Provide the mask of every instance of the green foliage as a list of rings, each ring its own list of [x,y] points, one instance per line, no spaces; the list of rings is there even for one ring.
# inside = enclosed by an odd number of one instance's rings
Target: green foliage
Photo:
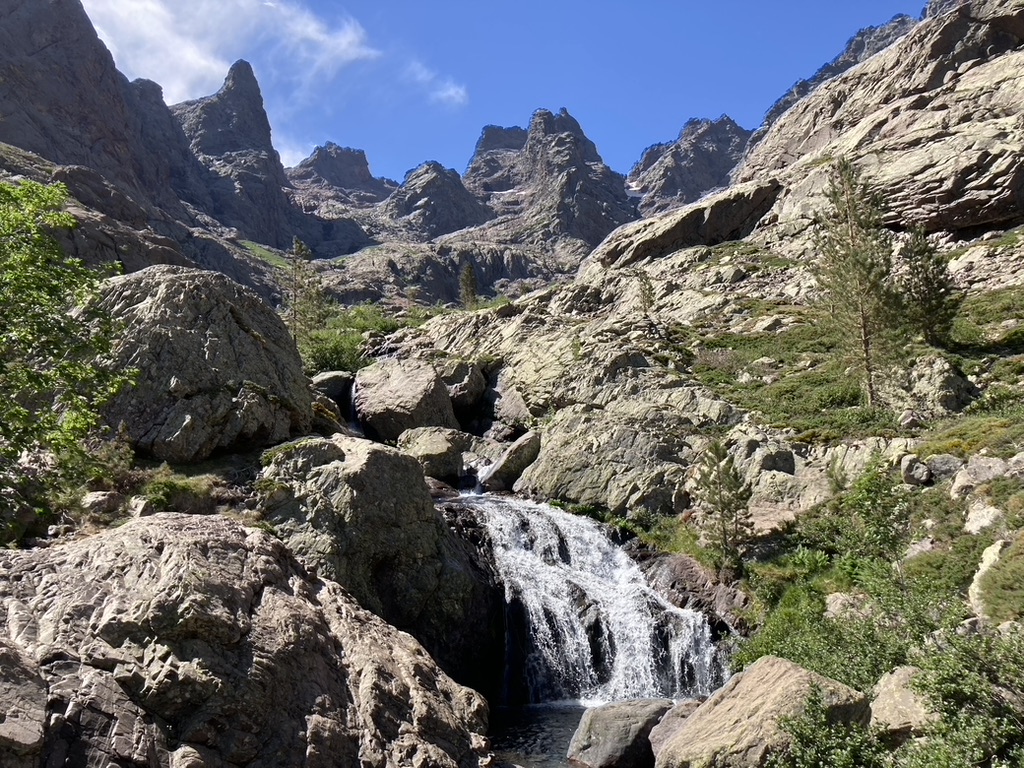
[[[1012,406],[996,413],[973,412],[937,423],[924,436],[918,451],[921,455],[948,453],[965,458],[974,453],[984,451],[993,456],[1008,458],[1014,455],[1024,447],[1024,406]]]
[[[314,336],[324,325],[330,314],[330,309],[325,293],[321,276],[312,263],[313,255],[309,248],[299,239],[295,238],[283,279],[285,298],[283,309],[283,316],[301,352],[310,345]]]
[[[981,580],[981,595],[986,614],[995,623],[1019,619],[1024,615],[1024,534],[1017,537],[992,568],[984,574]]]
[[[474,266],[471,262],[467,262],[462,265],[459,274],[459,283],[460,303],[468,309],[475,309],[478,301],[478,283]]]
[[[649,315],[655,304],[655,293],[652,281],[645,269],[635,269],[634,274],[638,283],[638,289],[641,311],[645,316]]]
[[[171,511],[194,514],[211,514],[215,509],[215,504],[210,494],[214,484],[214,478],[207,475],[190,477],[176,473],[165,464],[154,471],[150,478],[141,489],[141,495],[155,506],[158,511]]]
[[[0,352],[0,542],[16,539],[27,528],[30,513],[46,514],[50,506],[48,499],[57,487],[81,481],[73,470],[88,463],[82,440],[98,427],[98,410],[129,378],[129,371],[113,372],[97,364],[110,351],[113,330],[108,318],[93,306],[101,277],[78,260],[66,257],[51,232],[74,226],[74,219],[63,210],[67,194],[63,185],[44,186],[27,180],[16,185],[0,183]],[[20,456],[27,453],[38,454],[29,466],[15,467]],[[53,458],[40,461],[40,453],[49,453]]]
[[[728,580],[742,572],[744,551],[753,534],[753,525],[748,505],[752,490],[736,469],[733,458],[721,442],[714,439],[702,456],[696,480],[697,495],[703,512],[701,523],[711,542],[711,547],[718,560],[720,578]]]
[[[783,719],[779,724],[788,737],[787,747],[783,751],[770,755],[766,765],[770,768],[885,768],[890,765],[888,758],[889,752],[879,735],[859,725],[833,722],[824,703],[821,690],[815,686],[811,690],[805,702],[803,712],[797,716]]]
[[[913,752],[913,760],[906,765],[997,766],[1024,764],[1024,633],[1013,631],[1004,634],[989,632],[963,634],[948,631],[934,645],[920,649],[913,662],[923,670],[914,680],[914,687],[925,696],[931,707],[942,717],[924,745]]]
[[[245,240],[239,240],[239,244],[245,248],[249,253],[271,265],[280,269],[286,270],[290,268],[290,260],[283,257],[277,252],[272,250],[253,241]]]
[[[904,320],[910,329],[922,335],[929,344],[938,346],[948,343],[953,324],[964,295],[955,285],[946,259],[928,239],[923,229],[915,228],[902,251],[903,271],[899,284],[904,306]]]
[[[828,208],[816,215],[815,243],[819,255],[813,269],[821,295],[821,301],[828,309],[830,319],[838,334],[842,350],[858,369],[868,408],[876,406],[879,373],[884,361],[896,357],[893,331],[897,328],[900,299],[892,283],[892,236],[883,225],[885,206],[880,196],[872,191],[849,161],[840,159],[833,168],[826,193]]]
[[[846,491],[799,519],[796,530],[796,540],[804,546],[838,556],[892,560],[906,545],[909,531],[910,511],[908,499],[879,459],[875,458]]]

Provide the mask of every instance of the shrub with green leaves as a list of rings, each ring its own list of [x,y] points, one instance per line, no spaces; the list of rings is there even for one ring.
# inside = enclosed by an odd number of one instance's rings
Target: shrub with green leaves
[[[112,372],[98,363],[111,349],[112,329],[109,320],[91,308],[101,276],[78,260],[67,257],[51,233],[74,226],[74,219],[64,209],[67,193],[62,185],[45,186],[28,180],[15,184],[0,183],[0,404],[0,543],[18,538],[31,523],[31,513],[46,514],[49,504],[47,497],[55,485],[72,481],[69,467],[86,456],[80,441],[98,427],[98,410],[128,379],[125,371]],[[30,471],[14,467],[25,453],[45,454],[52,458],[31,461]]]

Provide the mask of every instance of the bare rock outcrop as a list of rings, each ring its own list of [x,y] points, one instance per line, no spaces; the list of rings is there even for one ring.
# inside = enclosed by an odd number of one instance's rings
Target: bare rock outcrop
[[[340,203],[358,206],[371,205],[382,201],[395,191],[399,185],[389,179],[373,177],[364,150],[341,147],[331,141],[315,148],[311,154],[296,166],[284,170],[292,186],[310,193],[310,197],[328,196]]]
[[[112,365],[137,370],[134,386],[125,388],[105,407],[104,416],[112,428],[122,428],[136,449],[171,463],[201,461],[216,450],[271,445],[309,431],[312,415],[310,391],[295,344],[280,317],[256,295],[219,273],[169,266],[155,266],[133,274],[112,278],[105,283],[99,306],[121,326]]]
[[[130,768],[205,768],[354,765],[383,768],[413,765],[475,768],[487,715],[484,699],[446,677],[417,642],[357,605],[338,584],[310,576],[275,537],[222,518],[164,514],[135,521],[94,536],[41,549],[0,552],[0,568],[12,577],[0,580],[0,652],[3,675],[20,679],[18,688],[3,690],[5,710],[19,716],[0,727],[0,761],[6,766],[63,764],[72,758],[84,765],[116,764]]]
[[[338,434],[330,438],[307,438],[269,450],[259,484],[267,490],[260,511],[293,553],[307,566],[344,586],[363,605],[421,641],[450,675],[489,694],[499,688],[503,653],[502,593],[489,574],[475,565],[470,545],[450,531],[433,505],[419,463],[411,456],[379,444]]]
[[[772,752],[785,747],[787,736],[780,726],[780,719],[800,714],[811,688],[817,686],[831,722],[867,724],[869,717],[868,701],[862,694],[842,684],[808,671],[784,659],[767,655],[734,676],[689,716],[657,756],[656,768],[696,768],[712,765],[722,768],[759,768]]]
[[[423,361],[412,360],[384,359],[360,370],[356,375],[354,400],[357,416],[370,435],[383,441],[394,443],[404,431],[411,428],[433,426],[455,429],[459,428],[448,391],[432,365]]]
[[[638,208],[646,217],[696,201],[705,194],[717,188],[728,186],[730,175],[742,157],[751,132],[739,126],[728,116],[724,115],[716,120],[693,119],[687,122],[674,142],[653,145],[646,150],[627,176],[627,186],[631,193],[643,196]]]
[[[651,731],[674,703],[669,698],[614,702],[586,710],[568,748],[568,764],[574,768],[648,768],[654,764],[654,755],[648,738]]]
[[[457,172],[451,169],[446,169],[437,162],[427,162],[409,172],[401,185],[385,202],[382,207],[383,214],[404,224],[425,239],[429,239],[469,227],[482,224],[493,216],[490,210],[467,190]]]

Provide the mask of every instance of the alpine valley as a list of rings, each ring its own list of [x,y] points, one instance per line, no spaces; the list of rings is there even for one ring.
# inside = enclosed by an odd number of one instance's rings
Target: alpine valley
[[[73,482],[53,482],[67,462],[54,445],[0,457],[0,760],[1,768],[371,768],[396,767],[753,768],[763,766],[999,766],[1024,764],[1024,388],[1024,0],[933,0],[917,19],[903,16],[856,33],[837,57],[784,94],[753,132],[724,116],[694,119],[646,150],[626,177],[613,171],[570,113],[539,108],[519,126],[484,126],[464,173],[427,161],[398,181],[373,176],[365,152],[326,141],[293,168],[282,166],[253,67],[238,60],[214,95],[168,106],[158,83],[123,77],[78,0],[0,0],[0,184],[62,184],[76,226],[47,228],[65,255],[103,273],[97,292],[69,315],[110,331],[112,347],[89,365],[130,379],[103,401]],[[866,368],[866,321],[852,345],[837,318],[853,294],[830,293],[822,256],[841,235],[828,221],[865,222],[836,204],[843,177],[857,180],[849,203],[877,215],[866,231],[885,246],[884,296],[915,283],[922,248],[950,284],[946,303],[914,328],[911,292],[880,314]],[[511,744],[510,720],[566,716],[575,732],[543,750]],[[7,389],[17,327],[2,321],[0,393],[31,415],[58,401]],[[0,257],[12,246],[0,209]]]

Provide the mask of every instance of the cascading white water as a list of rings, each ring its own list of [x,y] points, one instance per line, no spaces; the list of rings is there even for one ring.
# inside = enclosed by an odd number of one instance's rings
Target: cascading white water
[[[463,497],[462,501],[480,510],[493,544],[495,561],[505,589],[507,604],[517,607],[527,625],[516,665],[522,666],[527,698],[534,702],[578,699],[589,703],[636,698],[707,695],[721,682],[722,670],[706,619],[698,612],[676,609],[651,590],[636,564],[607,538],[602,527],[594,521],[542,504],[508,498],[475,495]]]

